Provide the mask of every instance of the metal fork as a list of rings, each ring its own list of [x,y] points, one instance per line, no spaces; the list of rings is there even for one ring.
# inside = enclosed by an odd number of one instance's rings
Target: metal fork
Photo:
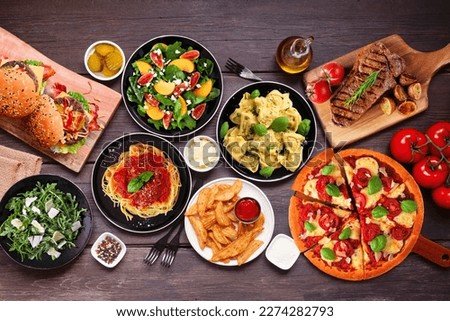
[[[167,245],[163,254],[162,260],[161,261],[161,265],[162,265],[167,268],[171,266],[173,262],[179,247],[179,241],[182,230],[183,232],[184,222],[184,218],[183,218],[178,230],[176,234],[170,241]]]
[[[155,263],[155,262],[163,251],[166,246],[168,240],[170,236],[175,229],[181,222],[182,221],[184,221],[182,217],[180,220],[174,223],[167,234],[166,234],[160,239],[156,242],[147,255],[143,260],[145,264],[151,265]]]
[[[225,66],[231,71],[243,78],[256,81],[262,81],[262,79],[257,76],[248,68],[232,59],[233,58],[229,58],[227,61]]]

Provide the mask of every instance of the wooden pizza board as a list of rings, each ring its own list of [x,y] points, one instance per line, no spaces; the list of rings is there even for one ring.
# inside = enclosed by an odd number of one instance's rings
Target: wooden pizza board
[[[422,96],[417,102],[417,107],[416,111],[407,116],[403,115],[397,111],[390,115],[384,115],[380,108],[372,108],[368,111],[358,120],[349,127],[341,127],[334,124],[331,117],[330,104],[330,100],[321,104],[316,104],[312,103],[325,132],[326,137],[332,147],[343,146],[378,132],[424,111],[428,108],[428,89],[431,79],[438,70],[446,64],[450,63],[450,44],[439,50],[431,52],[420,52],[409,47],[399,35],[394,34],[385,38],[378,40],[385,44],[391,51],[403,57],[406,63],[406,68],[405,72],[416,76],[422,87]],[[347,72],[351,69],[358,53],[362,48],[360,48],[334,60],[344,66]],[[322,65],[304,74],[303,80],[305,84],[319,77],[319,73],[323,65]]]
[[[91,132],[86,140],[85,145],[80,148],[77,154],[56,154],[49,150],[45,150],[39,147],[34,140],[25,133],[22,121],[4,117],[0,117],[0,128],[15,136],[26,143],[75,172],[79,172],[82,168],[87,160],[96,142],[111,119],[121,100],[121,94],[105,86],[90,79],[84,77],[60,65],[4,29],[0,27],[0,56],[4,56],[10,59],[23,60],[28,59],[41,61],[46,64],[50,65],[57,72],[54,76],[50,78],[47,84],[48,89],[55,83],[59,83],[66,86],[68,91],[75,91],[83,94],[89,102],[96,103],[99,107],[99,122],[102,127],[101,130]]]

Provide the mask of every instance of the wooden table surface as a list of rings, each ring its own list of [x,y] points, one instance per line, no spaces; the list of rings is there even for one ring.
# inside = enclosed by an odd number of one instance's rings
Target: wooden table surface
[[[187,1],[174,0],[134,1],[67,1],[45,0],[37,2],[0,0],[0,25],[58,63],[80,74],[88,76],[83,64],[84,51],[94,40],[107,39],[117,42],[128,56],[141,44],[154,37],[165,34],[179,34],[193,38],[202,43],[214,54],[224,73],[223,104],[233,92],[249,82],[225,70],[225,61],[231,57],[253,69],[261,78],[285,83],[304,93],[301,77],[282,73],[274,62],[274,53],[279,41],[291,35],[314,36],[312,68],[391,34],[399,34],[411,47],[421,51],[435,51],[450,43],[450,6],[447,0],[414,1],[360,0],[333,2],[323,0],[309,1],[278,0],[216,1],[207,0]],[[5,132],[0,130],[0,140],[3,145],[42,156],[44,160],[42,173],[61,175],[77,183],[85,192],[93,210],[94,228],[88,245],[80,257],[70,265],[57,270],[42,272],[19,267],[0,250],[0,300],[450,300],[450,272],[412,253],[397,268],[375,279],[354,283],[333,278],[323,273],[301,256],[290,271],[279,270],[262,255],[252,262],[241,267],[220,267],[204,260],[192,248],[183,234],[183,243],[171,268],[167,269],[158,264],[147,266],[141,262],[151,245],[166,232],[138,235],[120,230],[104,218],[94,203],[90,187],[90,177],[95,159],[105,144],[125,133],[141,131],[121,103],[115,115],[94,149],[87,163],[80,173],[74,173]],[[450,69],[448,64],[434,76],[429,89],[429,109],[421,114],[348,146],[368,148],[389,154],[388,145],[392,134],[400,128],[413,127],[424,131],[434,122],[450,118]],[[96,262],[90,254],[91,243],[104,231],[112,231],[126,243],[128,250],[122,262],[114,269],[108,270]],[[422,235],[445,246],[450,247],[450,214],[434,204],[428,190],[423,190],[426,211]],[[275,211],[275,234],[289,232],[287,216],[292,178],[278,183],[256,183],[268,196]],[[207,180],[238,175],[223,162],[207,176]],[[214,136],[217,115],[199,134]],[[327,145],[324,131],[319,127],[317,144],[318,150]],[[120,79],[106,84],[120,93]],[[185,140],[173,140],[176,146],[183,147]]]

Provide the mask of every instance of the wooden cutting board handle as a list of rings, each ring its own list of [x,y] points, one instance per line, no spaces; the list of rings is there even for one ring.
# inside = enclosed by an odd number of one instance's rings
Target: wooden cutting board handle
[[[446,268],[450,267],[450,249],[447,248],[426,238],[420,235],[415,245],[412,250],[415,253],[429,260],[442,267],[446,267]]]
[[[443,66],[450,63],[450,43],[444,47],[438,50],[430,52],[420,52],[416,51],[416,52],[412,54],[419,58],[415,61],[420,61],[421,66],[427,70],[429,74],[428,82],[430,81],[432,76]]]

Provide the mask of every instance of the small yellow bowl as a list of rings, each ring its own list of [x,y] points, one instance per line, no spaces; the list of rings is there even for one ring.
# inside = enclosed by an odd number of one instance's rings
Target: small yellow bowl
[[[109,81],[114,79],[120,76],[122,73],[125,67],[126,61],[124,53],[122,49],[115,43],[111,41],[105,40],[102,40],[95,42],[89,46],[85,53],[84,60],[85,67],[91,76],[98,80],[103,81]],[[109,77],[103,74],[101,71],[97,72],[92,71],[89,67],[88,64],[89,57],[93,54],[94,54],[96,46],[101,44],[107,44],[112,46],[116,48],[120,54],[122,58],[122,64],[120,68],[116,73]]]

